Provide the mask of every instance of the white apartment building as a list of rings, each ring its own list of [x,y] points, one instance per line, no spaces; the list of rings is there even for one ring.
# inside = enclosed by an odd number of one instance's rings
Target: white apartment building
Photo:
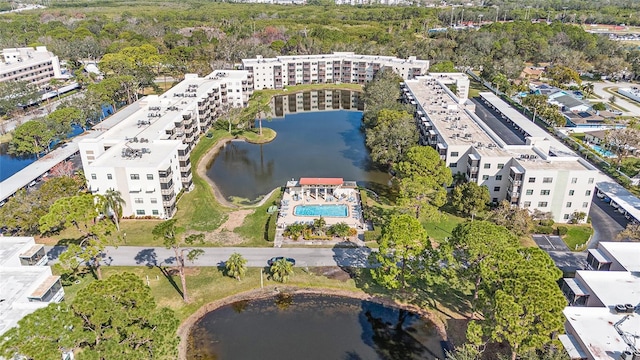
[[[177,195],[182,191],[188,191],[193,187],[190,157],[190,152],[197,142],[200,135],[209,129],[226,107],[241,107],[246,105],[252,90],[248,85],[248,72],[240,70],[228,71],[216,71],[202,79],[194,74],[187,74],[184,80],[162,95],[151,95],[142,99],[113,115],[124,119],[114,119],[117,124],[97,138],[79,141],[79,150],[88,186],[93,193],[104,194],[109,188],[118,190],[125,201],[122,216],[169,218],[175,214]]]
[[[640,359],[640,343],[637,339],[640,335],[640,244],[623,242],[600,242],[597,248],[589,250],[588,261],[590,270],[577,271],[574,278],[565,278],[562,285],[562,290],[569,303],[563,312],[566,318],[565,328],[566,334],[559,337],[571,359],[602,360],[633,360]]]
[[[0,286],[0,319],[0,336],[17,325],[18,321],[27,315],[54,302],[61,302],[64,297],[64,290],[61,285],[59,276],[53,276],[50,267],[46,265],[48,260],[43,245],[37,245],[32,237],[2,237],[0,243],[0,279],[2,279],[2,286]]]
[[[618,93],[627,97],[637,102],[640,102],[640,88],[638,87],[631,87],[629,88],[622,88],[618,89]]]
[[[403,59],[390,56],[364,55],[359,55],[352,52],[335,52],[331,54],[282,56],[271,58],[264,58],[260,55],[254,59],[242,59],[243,68],[250,73],[249,84],[255,89],[280,89],[287,85],[326,83],[351,83],[364,84],[372,79],[377,72],[382,69],[391,69],[405,79],[411,79],[427,73],[429,66],[429,60],[419,60],[414,57]]]
[[[0,81],[25,81],[40,85],[44,84],[54,78],[60,78],[62,75],[58,57],[51,52],[47,50],[45,46],[39,46],[35,48],[28,47],[24,48],[11,48],[3,49],[0,65]]]
[[[454,174],[462,173],[466,179],[488,187],[492,202],[507,200],[514,206],[551,213],[555,222],[569,222],[577,211],[588,214],[598,173],[596,169],[550,135],[491,93],[480,93],[482,100],[503,118],[496,123],[488,123],[478,117],[475,112],[476,104],[468,99],[469,81],[465,74],[458,73],[448,74],[432,74],[405,81],[402,86],[403,100],[414,107],[414,114],[419,130],[421,144],[435,148]]]

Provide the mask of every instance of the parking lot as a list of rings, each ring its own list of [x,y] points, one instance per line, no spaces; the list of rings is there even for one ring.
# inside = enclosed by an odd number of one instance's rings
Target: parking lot
[[[548,252],[551,251],[570,251],[560,236],[550,235],[532,235],[533,239],[540,248]]]
[[[589,214],[594,231],[592,239],[589,244],[589,248],[595,248],[600,241],[616,241],[617,236],[626,226],[628,222],[625,216],[609,205],[606,201],[594,196]]]

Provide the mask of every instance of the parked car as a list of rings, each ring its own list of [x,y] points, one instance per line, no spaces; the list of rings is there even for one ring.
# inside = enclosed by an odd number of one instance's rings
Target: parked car
[[[270,267],[271,266],[277,261],[282,259],[286,259],[285,260],[293,265],[295,265],[296,262],[295,259],[287,257],[279,256],[277,257],[273,257],[267,261],[267,263]]]

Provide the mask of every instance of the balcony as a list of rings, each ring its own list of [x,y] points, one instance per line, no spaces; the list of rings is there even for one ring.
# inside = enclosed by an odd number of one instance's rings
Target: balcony
[[[166,201],[164,199],[163,202],[162,201],[164,207],[173,207],[175,205],[176,201],[176,200],[175,196],[171,197],[171,200]]]
[[[173,185],[170,187],[165,189],[161,189],[161,194],[165,196],[171,196],[175,194],[175,192],[173,186]]]

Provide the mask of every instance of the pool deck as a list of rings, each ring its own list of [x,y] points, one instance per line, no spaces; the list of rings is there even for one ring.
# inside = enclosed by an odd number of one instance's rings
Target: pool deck
[[[294,208],[299,205],[346,205],[348,213],[347,217],[329,217],[323,216],[327,226],[330,226],[338,223],[345,222],[351,227],[355,228],[360,232],[366,229],[364,221],[362,217],[362,206],[359,191],[353,189],[349,194],[341,198],[337,198],[330,195],[325,199],[324,194],[318,194],[317,199],[314,193],[300,197],[296,200],[291,192],[285,191],[279,208],[278,225],[278,229],[283,229],[288,225],[301,222],[311,225],[314,219],[319,218],[314,216],[298,216],[294,215]]]

